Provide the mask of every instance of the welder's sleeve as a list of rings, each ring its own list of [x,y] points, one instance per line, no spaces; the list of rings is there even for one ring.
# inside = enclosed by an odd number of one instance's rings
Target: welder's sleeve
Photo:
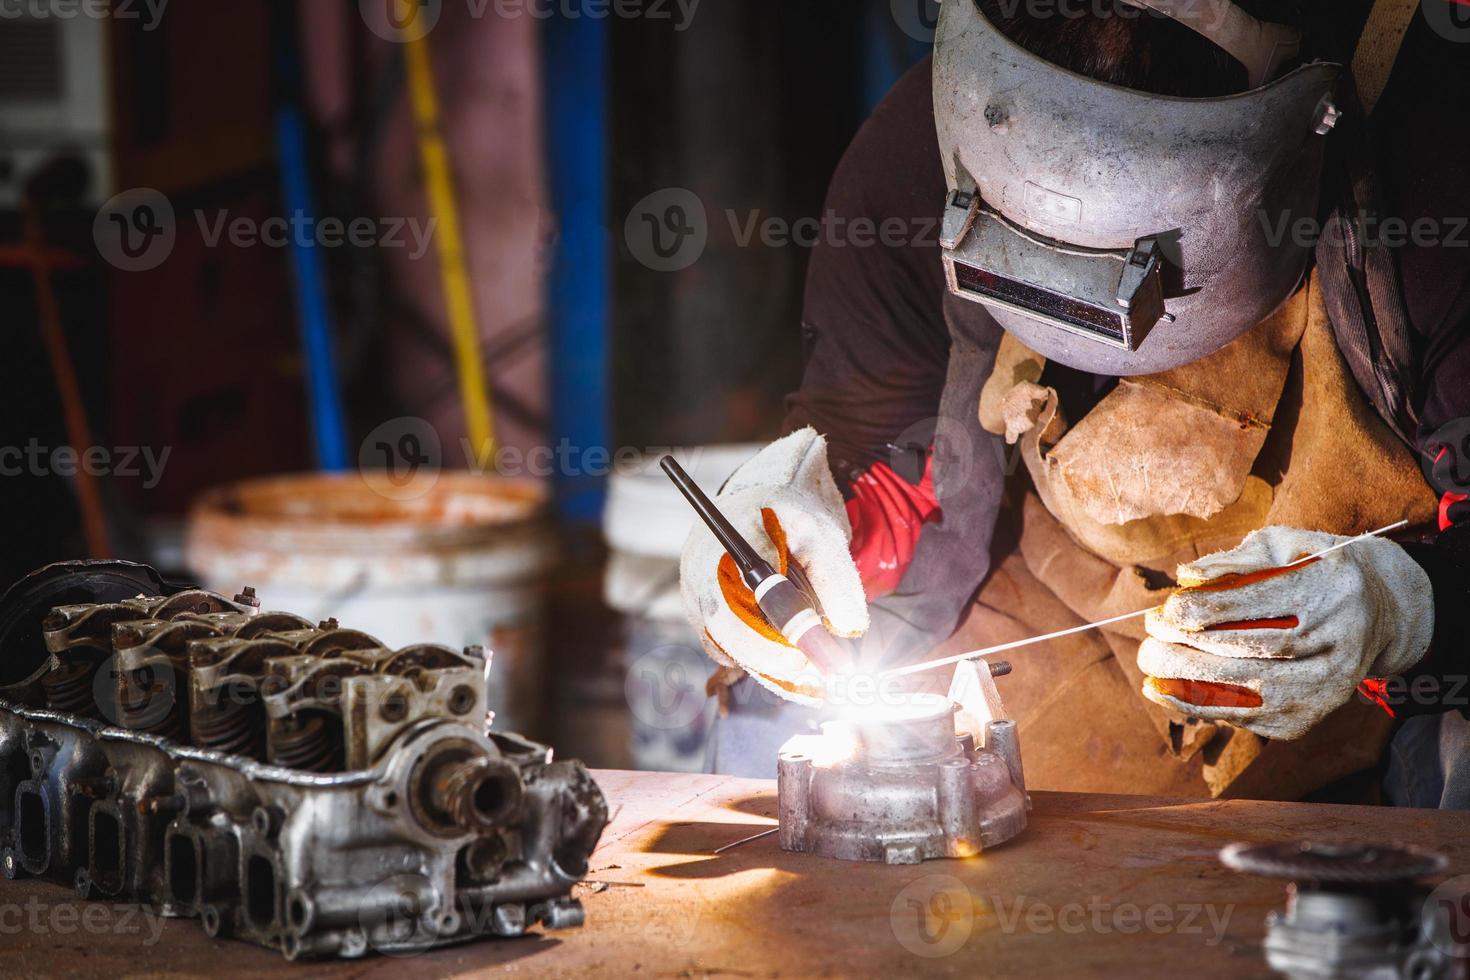
[[[1390,85],[1374,116],[1380,150],[1379,167],[1388,214],[1401,218],[1409,228],[1434,229],[1433,235],[1413,234],[1396,252],[1420,367],[1417,447],[1427,477],[1440,498],[1439,533],[1429,541],[1404,546],[1429,575],[1435,600],[1435,629],[1430,651],[1414,670],[1370,684],[1364,691],[1399,717],[1458,709],[1470,716],[1470,656],[1464,639],[1470,635],[1470,222],[1461,216],[1470,215],[1470,186],[1463,177],[1470,168],[1470,112],[1458,106],[1456,119],[1429,124],[1433,112],[1422,93],[1470,87],[1470,63],[1458,49],[1420,23],[1412,29]]]
[[[855,559],[873,605],[868,641],[889,661],[913,659],[953,632],[985,574],[1002,481],[1000,455],[976,418],[979,390],[992,365],[1001,330],[983,311],[956,327],[946,315],[946,291],[938,239],[945,188],[932,112],[929,59],[924,60],[900,81],[856,137],[834,175],[824,213],[824,231],[810,258],[803,315],[805,365],[802,385],[788,400],[787,432],[811,426],[826,437],[834,476],[847,502]]]
[[[877,464],[886,464],[913,486],[919,484],[928,436],[921,424],[935,417],[946,376],[950,345],[942,308],[945,285],[937,239],[945,189],[933,119],[927,58],[897,84],[854,138],[832,178],[824,210],[823,231],[811,254],[806,283],[802,324],[804,371],[800,388],[787,398],[787,432],[810,425],[826,436],[832,466],[842,490],[850,496],[859,477]]]
[[[1470,634],[1470,505],[1466,501],[1470,488],[1470,355],[1466,357],[1464,371],[1457,383],[1465,402],[1458,417],[1433,427],[1427,418],[1420,449],[1432,485],[1440,494],[1439,533],[1428,541],[1404,544],[1405,551],[1426,571],[1433,591],[1435,628],[1428,653],[1413,669],[1396,676],[1368,679],[1360,691],[1397,718],[1459,710],[1470,718],[1470,657],[1464,641]],[[1470,341],[1470,319],[1461,320],[1466,341]],[[1464,348],[1470,354],[1470,342]]]

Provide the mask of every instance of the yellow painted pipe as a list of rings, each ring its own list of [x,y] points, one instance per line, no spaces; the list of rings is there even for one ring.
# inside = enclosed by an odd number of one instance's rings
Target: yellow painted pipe
[[[484,468],[493,463],[496,447],[492,401],[484,368],[476,315],[459,220],[459,210],[445,142],[440,132],[440,112],[434,84],[431,54],[427,36],[406,41],[406,65],[408,82],[430,212],[436,224],[434,237],[468,436],[479,467]]]

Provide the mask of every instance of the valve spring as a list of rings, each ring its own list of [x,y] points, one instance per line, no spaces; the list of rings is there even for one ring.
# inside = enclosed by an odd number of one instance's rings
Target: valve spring
[[[157,692],[146,693],[133,704],[128,701],[130,692],[125,691],[118,707],[120,724],[127,729],[170,738],[178,738],[181,730],[181,719],[176,704],[164,712],[155,705],[155,699],[164,695]]]
[[[118,713],[121,726],[128,729],[171,738],[178,737],[181,731],[181,718],[176,693],[170,685],[150,684],[146,686],[140,685],[127,678],[121,678],[118,694]]]
[[[101,713],[94,694],[94,682],[100,663],[81,661],[68,666],[52,669],[42,676],[40,681],[49,708],[56,711],[70,713],[93,719],[100,719]]]
[[[261,754],[261,737],[263,726],[248,705],[223,701],[195,713],[192,724],[195,740],[200,747],[259,758]]]
[[[271,763],[298,770],[318,772],[340,771],[343,767],[341,724],[335,718],[318,713],[302,713],[284,721],[273,730],[270,745]]]

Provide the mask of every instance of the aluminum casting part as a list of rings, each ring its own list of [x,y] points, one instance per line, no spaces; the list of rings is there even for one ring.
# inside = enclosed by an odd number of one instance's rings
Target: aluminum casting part
[[[1012,775],[1016,786],[1024,792],[1025,784],[1021,758],[1018,731],[1015,721],[1007,719],[988,722],[986,728],[984,749],[1000,758]]]
[[[582,875],[607,819],[607,802],[580,762],[553,762],[551,749],[509,733],[489,733],[484,691],[488,657],[480,647],[459,652],[428,645],[388,651],[367,635],[197,593],[180,598],[124,600],[125,610],[70,609],[49,621],[64,650],[94,636],[125,644],[116,653],[125,670],[148,673],[147,695],[173,694],[167,735],[140,714],[117,714],[128,727],[16,699],[15,692],[44,699],[47,685],[31,683],[0,697],[0,872],[9,879],[32,873],[66,881],[84,898],[126,897],[159,906],[165,914],[197,917],[209,936],[231,936],[278,948],[289,958],[414,951],[488,935],[518,935],[535,925],[560,929],[582,924],[582,911],[569,889]],[[203,695],[234,683],[253,685],[257,720],[267,734],[254,757],[185,743],[178,713],[210,705]],[[323,772],[279,764],[307,735],[340,734],[346,756],[301,755]],[[15,657],[17,637],[40,643],[40,627],[7,626],[4,657]],[[388,723],[379,710],[387,693],[402,693],[401,711]],[[152,684],[152,671],[176,673],[173,687]],[[327,686],[332,679],[358,684],[355,697]],[[172,620],[138,618],[165,612]]]
[[[946,698],[931,694],[915,694],[909,696],[903,709],[891,715],[885,711],[877,716],[854,719],[851,724],[856,736],[859,756],[871,763],[906,764],[945,760],[954,757],[957,752],[954,720],[955,706]]]
[[[1259,845],[1235,843],[1220,851],[1220,861],[1234,871],[1288,880],[1286,910],[1268,914],[1264,950],[1268,965],[1277,972],[1297,978],[1351,977],[1418,980],[1448,977],[1463,952],[1452,937],[1448,910],[1439,902],[1427,900],[1428,892],[1414,882],[1445,870],[1446,857],[1405,847],[1342,843],[1302,842]]]
[[[941,857],[968,857],[1012,839],[1024,830],[1029,809],[1013,722],[990,722],[985,735],[986,747],[971,750],[955,734],[952,703],[932,695],[914,695],[912,709],[884,719],[866,719],[853,723],[849,732],[830,729],[822,736],[797,736],[784,745],[778,758],[778,837],[781,848],[841,859],[910,864]],[[845,758],[825,758],[825,752],[839,745],[851,746]]]
[[[1322,130],[1344,69],[1337,64],[1311,63],[1250,92],[1220,98],[1192,99],[1156,95],[1100,82],[1058,67],[1009,40],[986,18],[974,0],[960,0],[940,5],[933,78],[936,127],[949,195],[940,241],[950,290],[983,304],[1000,325],[1047,358],[1090,372],[1124,376],[1156,373],[1209,355],[1260,322],[1291,295],[1308,265],[1310,246],[1287,233],[1293,220],[1316,215],[1326,146]]]

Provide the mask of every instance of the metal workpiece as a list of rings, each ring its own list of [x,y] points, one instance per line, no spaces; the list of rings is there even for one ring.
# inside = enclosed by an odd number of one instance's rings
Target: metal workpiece
[[[1417,881],[1443,871],[1448,861],[1441,855],[1404,847],[1304,842],[1266,845],[1234,844],[1222,849],[1219,860],[1234,871],[1287,880],[1285,911],[1269,913],[1264,947],[1267,964],[1278,973],[1295,978],[1374,978],[1420,980],[1455,977],[1467,951],[1455,941],[1450,917],[1460,901],[1440,901]]]
[[[606,800],[583,765],[554,759],[550,747],[491,729],[486,697],[487,651],[422,645],[392,651],[365,634],[196,591],[178,601],[144,598],[37,613],[39,625],[0,630],[0,654],[26,665],[27,678],[0,691],[0,871],[5,877],[44,876],[73,885],[83,898],[129,898],[177,916],[196,917],[209,936],[234,937],[279,949],[290,958],[420,950],[473,938],[581,925],[582,912],[570,889],[581,878],[608,817]],[[31,672],[25,641],[43,636],[50,651],[90,649],[89,712],[57,710],[44,675]],[[15,609],[0,609],[0,624],[19,622]]]
[[[982,746],[973,747],[973,738],[955,733],[955,706],[947,699],[926,693],[907,696],[904,706],[850,721],[828,722],[821,735],[799,735],[784,744],[778,759],[779,846],[844,860],[881,861],[892,864],[916,864],[928,859],[969,857],[1014,838],[1025,829],[1029,808],[1013,721],[991,721],[986,726]]]

